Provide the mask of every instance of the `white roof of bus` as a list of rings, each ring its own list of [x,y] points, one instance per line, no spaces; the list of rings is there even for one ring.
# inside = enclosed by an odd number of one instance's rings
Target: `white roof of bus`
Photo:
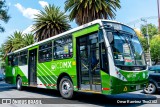
[[[115,21],[102,19],[98,19],[96,20],[95,20],[86,24],[80,26],[67,31],[59,34],[55,36],[48,38],[39,42],[37,42],[33,44],[23,48],[17,50],[8,54],[8,55],[14,53],[16,53],[29,48],[40,44],[43,43],[47,42],[48,41],[53,40],[55,38],[60,37],[67,34],[72,33],[79,30],[90,26],[95,24],[100,23],[103,21],[117,23],[122,24],[122,23]]]

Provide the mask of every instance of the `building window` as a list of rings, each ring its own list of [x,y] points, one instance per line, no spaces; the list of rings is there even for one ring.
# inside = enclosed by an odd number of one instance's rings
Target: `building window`
[[[51,41],[49,42],[44,44],[40,46],[39,47],[39,62],[44,62],[53,60],[52,59],[52,42]]]
[[[28,57],[27,55],[28,51],[27,50],[25,51],[20,52],[19,57],[19,63],[18,61],[19,66],[26,65],[27,65],[27,61]]]
[[[54,43],[54,48],[53,46],[54,50],[53,48],[54,52],[53,51],[54,54],[53,55],[54,59],[61,59],[68,58],[72,57],[73,53],[73,51],[72,47],[73,49],[72,44],[72,36],[70,35],[66,36],[65,36],[61,38],[55,40]]]

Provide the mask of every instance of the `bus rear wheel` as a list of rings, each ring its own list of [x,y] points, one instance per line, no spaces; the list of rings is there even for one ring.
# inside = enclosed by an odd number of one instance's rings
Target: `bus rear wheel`
[[[69,77],[66,76],[62,78],[59,85],[59,90],[62,97],[68,99],[72,99],[73,97],[73,85]]]
[[[22,81],[21,77],[18,77],[16,85],[18,90],[22,90]]]

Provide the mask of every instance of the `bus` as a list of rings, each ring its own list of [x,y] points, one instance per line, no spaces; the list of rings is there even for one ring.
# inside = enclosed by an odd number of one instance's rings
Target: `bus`
[[[91,22],[78,27],[57,35],[33,44],[8,54],[6,60],[6,75],[5,79],[7,83],[14,84],[16,85],[18,90],[20,90],[25,86],[41,88],[52,89],[58,90],[63,98],[70,99],[74,96],[74,92],[84,92],[104,94],[108,95],[112,94],[116,94],[130,92],[142,89],[147,86],[148,80],[149,75],[147,70],[147,66],[143,49],[139,40],[134,30],[128,26],[123,24],[116,21],[106,20],[102,19],[98,19]]]

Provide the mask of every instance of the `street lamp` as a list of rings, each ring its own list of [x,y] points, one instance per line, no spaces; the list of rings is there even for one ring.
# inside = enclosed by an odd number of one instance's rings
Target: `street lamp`
[[[149,55],[149,65],[152,66],[151,60],[150,47],[150,38],[148,32],[148,26],[147,19],[143,18],[141,18],[141,22],[142,21],[146,23],[146,28],[147,38],[149,49],[148,47]]]

